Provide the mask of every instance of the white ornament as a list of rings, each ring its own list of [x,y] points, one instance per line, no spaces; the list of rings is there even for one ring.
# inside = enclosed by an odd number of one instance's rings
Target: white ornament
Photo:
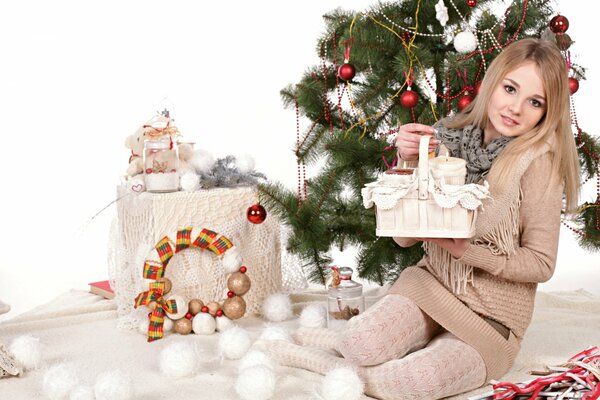
[[[258,366],[264,366],[269,368],[273,370],[275,366],[273,361],[265,352],[258,350],[251,349],[241,358],[238,364],[238,371],[241,373],[244,369],[251,368]]]
[[[69,400],[95,400],[94,392],[92,388],[88,386],[81,385],[76,387],[71,391],[69,396]]]
[[[97,378],[94,387],[95,400],[129,400],[134,398],[134,393],[133,382],[130,376],[125,372],[121,370],[111,370],[100,374]]]
[[[174,326],[174,321],[169,318],[164,318],[163,327],[163,331],[166,332],[172,331],[172,330]]]
[[[243,400],[269,400],[274,394],[276,379],[274,371],[266,366],[262,365],[257,365],[257,366],[243,370],[238,377],[234,385],[234,388],[239,397]]]
[[[194,151],[190,161],[197,173],[201,174],[205,174],[211,171],[215,164],[215,159],[213,155],[209,152],[203,149],[199,149]]]
[[[138,327],[141,334],[146,335],[148,334],[149,322],[149,318],[145,318],[141,320]],[[169,318],[165,318],[166,321]]]
[[[323,304],[314,303],[313,304],[309,304],[303,308],[299,318],[300,325],[303,327],[314,328],[321,328],[326,326],[326,308]]]
[[[237,360],[244,356],[250,347],[251,343],[251,339],[249,333],[244,329],[238,326],[234,326],[220,334],[217,344],[217,354],[221,357],[232,360]]]
[[[138,174],[133,177],[127,181],[127,189],[135,193],[140,193],[146,191],[144,176],[143,174]]]
[[[457,34],[454,39],[454,46],[456,50],[460,53],[469,53],[474,51],[477,47],[477,40],[474,34],[470,31],[466,30]]]
[[[259,338],[261,340],[265,340],[269,341],[274,340],[280,340],[287,341],[293,344],[293,341],[288,331],[282,327],[278,326],[266,326],[263,330]]]
[[[247,154],[243,154],[236,157],[236,166],[239,172],[243,174],[252,173],[255,169],[255,161],[253,157],[251,155]]]
[[[71,364],[56,364],[48,369],[44,375],[43,380],[43,390],[45,395],[51,400],[63,400],[68,396],[72,389],[79,385],[77,373],[74,366]]]
[[[222,261],[223,268],[226,273],[232,273],[238,271],[242,264],[242,258],[240,250],[234,245],[225,252],[223,256]]]
[[[342,367],[340,368],[336,368],[328,372],[323,379],[320,386],[320,393],[323,400],[358,400],[362,398],[364,387],[363,383],[353,369],[346,367]]]
[[[435,7],[436,13],[436,18],[440,23],[443,26],[445,26],[449,18],[448,15],[448,10],[446,6],[445,5],[443,0],[439,0]]]
[[[183,191],[189,192],[198,190],[200,187],[200,179],[199,175],[197,175],[195,171],[189,171],[185,173],[180,177],[180,186]]]
[[[216,322],[214,317],[208,313],[198,313],[192,320],[192,329],[195,334],[207,335],[214,334],[216,327]]]
[[[29,335],[25,335],[17,337],[13,340],[9,347],[9,351],[13,354],[17,361],[27,370],[31,370],[40,366],[41,360],[41,347],[39,341],[39,339]]]
[[[230,319],[224,315],[221,316],[216,318],[215,317],[216,323],[216,330],[220,332],[222,332],[236,325],[235,324],[231,319]]]
[[[183,297],[179,295],[174,294],[169,296],[166,300],[175,300],[177,309],[177,313],[172,313],[166,312],[166,315],[173,320],[177,320],[183,318],[187,314],[188,310],[188,303]]]
[[[186,377],[193,375],[198,367],[198,359],[195,348],[189,341],[177,341],[170,344],[161,351],[160,356],[160,368],[163,373],[169,377],[175,378]]]
[[[269,295],[264,301],[262,308],[262,313],[265,318],[270,321],[275,322],[279,322],[284,321],[289,319],[293,317],[292,305],[288,295],[281,293],[277,293]]]

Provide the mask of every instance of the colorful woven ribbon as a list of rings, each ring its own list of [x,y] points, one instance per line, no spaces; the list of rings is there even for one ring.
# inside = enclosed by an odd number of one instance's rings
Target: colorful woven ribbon
[[[152,302],[156,302],[156,306],[152,312],[151,312],[148,330],[148,342],[160,339],[164,336],[164,332],[163,325],[166,312],[171,313],[176,313],[177,309],[176,300],[165,300],[163,296],[165,285],[163,282],[153,282],[149,284],[149,290],[141,293],[136,298],[134,308],[136,308],[142,305],[148,305]]]

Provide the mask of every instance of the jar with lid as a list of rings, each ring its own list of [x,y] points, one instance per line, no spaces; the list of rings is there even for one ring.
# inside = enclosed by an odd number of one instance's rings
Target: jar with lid
[[[348,267],[337,267],[331,267],[331,282],[328,288],[327,326],[331,329],[338,329],[344,326],[344,322],[357,315],[361,314],[365,309],[365,304],[362,284],[352,280],[352,276],[353,270]]]
[[[144,169],[144,179],[147,192],[173,192],[179,190],[179,171],[178,173],[179,161],[177,147],[172,141],[170,137],[163,137],[157,140],[146,140],[144,143],[144,155],[143,159]]]

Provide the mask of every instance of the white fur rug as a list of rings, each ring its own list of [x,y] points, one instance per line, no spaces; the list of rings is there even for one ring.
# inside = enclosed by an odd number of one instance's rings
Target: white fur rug
[[[26,334],[39,338],[42,345],[42,364],[38,369],[25,372],[22,377],[0,379],[0,398],[14,400],[46,399],[42,386],[43,377],[48,368],[57,363],[69,361],[77,367],[81,384],[93,386],[98,375],[105,371],[119,369],[127,371],[133,379],[136,399],[154,400],[163,399],[206,399],[233,400],[238,399],[233,387],[237,375],[237,361],[220,361],[214,356],[218,334],[207,336],[170,334],[157,342],[147,343],[144,336],[138,332],[117,330],[116,309],[114,303],[82,291],[71,291],[44,305],[0,324],[0,342],[9,345],[14,338]],[[513,368],[503,379],[515,382],[532,379],[528,371],[558,364],[591,345],[600,345],[600,297],[581,290],[569,292],[538,293],[533,321],[524,340],[522,349]],[[198,344],[205,358],[201,368],[196,375],[190,378],[170,379],[161,375],[159,364],[159,351],[175,340],[189,340]],[[315,392],[323,376],[307,371],[286,367],[278,367],[276,373],[278,378],[272,400],[297,400],[316,399]],[[253,315],[239,321],[239,325],[247,329],[253,340],[258,338],[266,323]],[[298,313],[307,302],[324,300],[321,292],[293,295],[294,310]],[[277,323],[292,333],[298,325],[297,319]],[[490,386],[452,398],[464,399],[490,390]],[[367,303],[372,303],[383,292],[379,289],[368,292]]]

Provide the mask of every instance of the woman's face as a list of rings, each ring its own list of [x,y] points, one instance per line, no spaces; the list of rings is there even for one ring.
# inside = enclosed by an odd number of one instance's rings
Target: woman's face
[[[489,123],[485,130],[484,141],[486,145],[492,140],[501,136],[516,137],[525,134],[535,127],[545,114],[546,108],[546,96],[544,86],[537,67],[533,62],[527,62],[509,72],[493,91],[488,108],[488,115]]]

